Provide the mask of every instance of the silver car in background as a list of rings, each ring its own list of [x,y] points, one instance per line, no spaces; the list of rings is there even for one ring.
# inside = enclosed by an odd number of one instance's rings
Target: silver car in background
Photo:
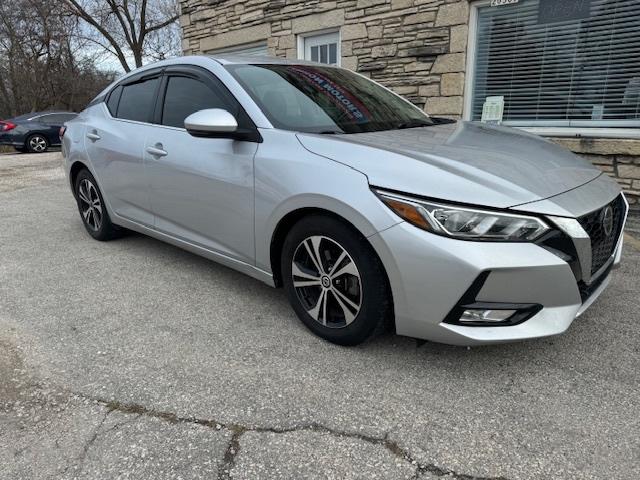
[[[472,345],[523,340],[560,334],[603,292],[620,257],[628,204],[616,183],[586,161],[552,143],[519,130],[429,117],[399,96],[360,75],[337,67],[272,59],[194,56],[165,61],[136,70],[113,84],[68,126],[62,142],[66,172],[86,229],[97,240],[112,239],[127,229],[147,234],[216,261],[274,286],[283,286],[296,314],[311,331],[336,344],[355,345],[393,325],[397,334],[451,344]]]

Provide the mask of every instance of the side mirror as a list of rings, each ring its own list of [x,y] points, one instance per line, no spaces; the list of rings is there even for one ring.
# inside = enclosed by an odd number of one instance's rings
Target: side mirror
[[[234,116],[227,111],[222,109],[204,109],[196,112],[190,115],[185,119],[184,124],[187,132],[193,136],[198,137],[225,138],[234,138],[233,133],[238,130],[238,124]]]

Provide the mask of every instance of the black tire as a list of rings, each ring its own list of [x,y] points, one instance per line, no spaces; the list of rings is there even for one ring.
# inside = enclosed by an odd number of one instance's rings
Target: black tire
[[[107,241],[121,236],[123,232],[120,227],[112,223],[106,208],[102,194],[99,189],[96,180],[86,167],[80,171],[75,179],[74,192],[80,215],[86,230],[95,239],[101,241]],[[88,214],[85,214],[89,208],[89,204],[85,199],[91,200],[91,206],[93,206],[93,211]],[[87,188],[88,183],[91,187]]]
[[[30,153],[43,153],[47,151],[49,147],[49,142],[45,136],[41,134],[33,134],[28,137],[25,143],[25,149]]]
[[[299,319],[315,334],[335,344],[350,346],[360,344],[383,332],[389,324],[393,316],[392,298],[386,274],[379,258],[367,240],[351,226],[336,218],[319,214],[306,217],[297,222],[289,232],[284,242],[281,258],[282,280],[290,302]],[[305,248],[303,242],[312,245],[315,238],[321,255],[322,271],[331,272],[332,263],[337,261],[342,249],[348,255],[340,262],[332,266],[334,274],[345,269],[344,265],[356,264],[355,274],[346,273],[339,277],[314,273],[319,269],[307,262],[306,266],[298,261],[304,256],[312,262],[309,250],[298,250]],[[312,272],[323,280],[317,285],[300,287],[305,277],[296,274],[298,288],[294,287],[293,268],[294,255],[299,274],[301,268],[304,273]],[[348,321],[344,302],[340,306],[339,293],[346,294],[355,305],[360,300],[359,310],[348,309],[353,319]],[[322,299],[323,291],[327,298],[325,303]],[[313,292],[319,292],[317,302]],[[312,316],[314,309],[318,319]],[[317,308],[307,309],[315,304]]]

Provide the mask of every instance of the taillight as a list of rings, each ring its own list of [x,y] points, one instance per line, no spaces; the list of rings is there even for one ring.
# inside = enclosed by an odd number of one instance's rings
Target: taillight
[[[10,122],[0,122],[0,131],[5,132],[12,130],[16,128],[16,125]]]
[[[59,131],[59,136],[61,140],[63,138],[67,128],[66,126],[62,126]]]

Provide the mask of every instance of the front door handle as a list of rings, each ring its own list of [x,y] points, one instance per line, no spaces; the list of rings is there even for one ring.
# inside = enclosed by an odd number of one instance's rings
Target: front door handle
[[[153,147],[147,147],[146,150],[149,154],[156,157],[160,157],[167,156],[168,152],[164,150],[162,144],[158,143]]]
[[[101,139],[100,135],[97,134],[97,130],[96,132],[95,130],[86,134],[87,138],[93,141],[96,141]]]

